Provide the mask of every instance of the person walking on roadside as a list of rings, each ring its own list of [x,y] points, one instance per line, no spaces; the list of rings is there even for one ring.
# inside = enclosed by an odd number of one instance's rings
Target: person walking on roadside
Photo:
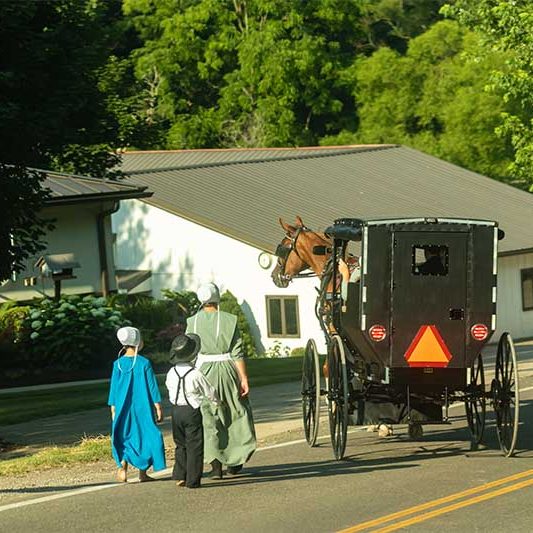
[[[218,407],[219,401],[215,390],[200,371],[193,366],[193,362],[196,358],[200,348],[200,338],[194,334],[176,336],[172,343],[170,353],[170,362],[174,365],[167,374],[166,383],[172,408],[172,431],[175,444],[175,462],[173,470],[172,479],[176,480],[176,485],[191,488],[200,488],[203,470],[204,444],[202,417],[200,408],[201,402],[205,398]]]
[[[223,475],[222,465],[226,465],[228,475],[237,475],[256,449],[256,439],[251,406],[248,398],[249,386],[240,333],[237,327],[237,316],[219,310],[220,294],[218,287],[211,282],[198,288],[197,296],[202,305],[201,310],[187,320],[187,333],[197,334],[201,341],[201,349],[197,359],[196,365],[215,389],[222,405],[216,410],[211,403],[201,403],[204,431],[204,460],[212,466],[211,478],[222,479]]]
[[[154,481],[146,472],[151,467],[156,471],[166,468],[163,437],[155,422],[162,422],[163,417],[160,394],[155,376],[150,361],[137,352],[144,346],[138,328],[124,327],[118,330],[117,337],[123,346],[113,366],[108,403],[111,409],[112,425],[112,453],[118,467],[117,477],[119,481],[126,482],[128,465],[132,465],[139,470],[139,482]]]

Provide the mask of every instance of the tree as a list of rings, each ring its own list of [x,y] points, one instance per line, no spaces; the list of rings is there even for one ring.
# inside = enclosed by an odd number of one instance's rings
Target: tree
[[[447,0],[388,0],[364,0],[362,9],[365,29],[369,46],[374,50],[386,46],[403,54],[406,52],[410,40],[426,31],[441,18],[440,9]]]
[[[121,17],[120,0],[45,0],[41,1],[22,0],[2,4],[2,26],[0,30],[0,46],[2,53],[0,60],[0,119],[2,126],[0,130],[0,161],[47,169],[52,168],[103,177],[119,161],[111,152],[117,141],[117,125],[107,113],[105,97],[98,87],[99,75],[116,41],[120,41],[121,28],[117,19]]]
[[[43,203],[48,196],[48,191],[42,188],[43,174],[35,171],[31,171],[21,166],[10,166],[0,163],[0,182],[2,186],[2,193],[0,197],[0,246],[0,283],[11,278],[13,272],[19,272],[24,269],[26,259],[45,248],[42,238],[51,227],[51,222],[42,219],[38,214]]]
[[[236,1],[204,0],[146,2],[142,0],[124,0],[125,12],[136,28],[143,46],[133,52],[137,79],[144,79],[156,70],[159,77],[156,111],[158,116],[170,124],[165,147],[174,148],[229,146],[269,146],[314,144],[320,136],[347,126],[344,116],[353,121],[353,102],[342,71],[352,64],[359,44],[364,38],[360,22],[360,0],[311,0],[306,2],[276,0]]]
[[[494,65],[505,63],[505,54],[494,52],[482,54],[482,44],[477,35],[462,28],[454,21],[440,21],[425,33],[411,40],[404,56],[388,48],[381,48],[370,57],[359,61],[355,68],[356,89],[354,97],[358,103],[360,126],[355,134],[344,133],[342,141],[369,143],[398,143],[408,145],[470,169],[495,178],[509,179],[508,166],[513,154],[507,140],[499,138],[494,132],[505,106],[497,96],[484,90]],[[322,140],[325,145],[339,143],[339,137]]]
[[[98,177],[112,174],[119,158],[111,152],[119,134],[117,124],[108,116],[105,96],[98,87],[99,72],[106,63],[110,50],[122,31],[117,20],[121,15],[119,0],[21,0],[2,4],[2,25],[0,29],[0,124],[0,205],[2,216],[0,226],[0,280],[7,280],[13,272],[23,268],[24,259],[44,248],[43,238],[50,225],[41,219],[38,214],[48,195],[41,187],[43,175],[27,168],[56,169]]]
[[[485,46],[497,52],[505,54],[506,62],[494,65],[490,89],[507,105],[501,116],[501,123],[497,129],[499,135],[509,138],[514,150],[514,158],[509,170],[514,176],[518,185],[533,192],[533,31],[533,3],[529,0],[502,1],[498,0],[459,0],[443,9],[445,14],[455,17],[463,24],[480,34]],[[510,109],[507,104],[514,104]]]

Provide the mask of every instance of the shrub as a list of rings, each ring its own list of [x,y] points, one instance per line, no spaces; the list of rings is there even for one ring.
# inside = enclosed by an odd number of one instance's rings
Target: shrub
[[[9,303],[0,306],[0,368],[3,368],[4,377],[11,379],[18,377],[25,372],[20,368],[16,368],[22,366],[24,359],[28,360],[28,356],[21,347],[21,340],[23,336],[24,326],[26,318],[30,310],[29,306],[16,306],[16,304]]]
[[[201,304],[197,297],[196,293],[192,291],[175,291],[168,289],[164,289],[162,292],[166,300],[171,301],[177,313],[177,319],[182,319],[184,322],[189,317],[195,314],[199,309]]]
[[[296,347],[295,349],[294,347],[290,353],[291,358],[292,357],[303,357],[305,354],[305,347]]]
[[[287,345],[282,345],[281,341],[275,340],[270,348],[266,349],[264,353],[264,357],[269,358],[286,358],[290,356],[290,349]]]
[[[249,357],[256,357],[256,348],[254,339],[250,331],[250,327],[245,315],[240,306],[235,296],[230,291],[226,291],[221,297],[220,310],[228,312],[237,316],[237,323],[242,339],[244,356]]]
[[[108,363],[115,357],[119,347],[115,335],[116,330],[121,326],[129,324],[120,311],[107,306],[105,298],[68,296],[57,301],[45,298],[31,305],[29,312],[24,321],[21,339],[24,350],[31,359],[32,368],[51,369],[65,371],[92,368],[99,364]]]

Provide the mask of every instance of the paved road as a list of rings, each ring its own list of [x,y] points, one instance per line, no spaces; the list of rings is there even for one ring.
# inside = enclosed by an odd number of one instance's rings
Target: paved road
[[[201,490],[178,489],[168,478],[155,483],[122,485],[11,509],[0,508],[0,522],[4,531],[121,531],[126,527],[142,531],[244,531],[306,532],[353,531],[394,531],[401,527],[408,531],[422,532],[453,531],[531,532],[533,485],[533,425],[527,423],[533,416],[533,374],[530,369],[533,347],[521,348],[523,361],[522,378],[521,425],[518,455],[507,460],[500,455],[492,423],[487,429],[486,447],[476,452],[469,452],[469,439],[462,406],[451,408],[452,425],[428,427],[422,442],[412,442],[407,439],[405,428],[400,428],[392,438],[380,439],[374,434],[358,430],[350,434],[346,459],[340,462],[334,461],[326,438],[313,450],[301,443],[290,443],[258,451],[242,477],[215,482],[206,481]]]

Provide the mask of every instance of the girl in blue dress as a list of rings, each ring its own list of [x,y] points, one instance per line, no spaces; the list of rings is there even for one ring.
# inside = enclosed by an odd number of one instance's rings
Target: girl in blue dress
[[[155,423],[163,420],[160,394],[155,376],[150,361],[137,352],[143,347],[140,331],[132,327],[123,327],[118,330],[117,337],[123,346],[113,367],[108,404],[111,410],[112,424],[112,453],[118,467],[117,478],[122,482],[127,482],[127,469],[129,464],[139,469],[139,482],[154,480],[145,473],[151,467],[156,471],[166,468],[163,436]]]

